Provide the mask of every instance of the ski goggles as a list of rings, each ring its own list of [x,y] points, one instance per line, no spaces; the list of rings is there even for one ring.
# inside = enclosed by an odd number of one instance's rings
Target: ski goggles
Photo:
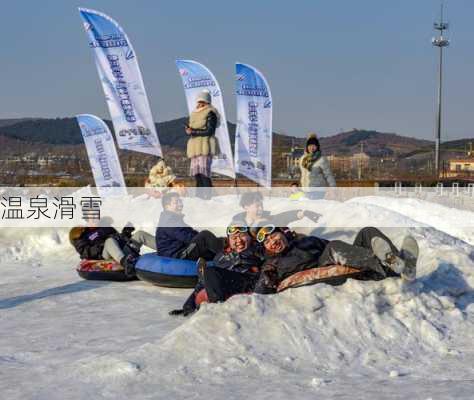
[[[256,238],[257,242],[262,243],[264,242],[267,237],[268,236],[277,230],[276,226],[272,224],[268,224],[260,228],[257,233]]]
[[[226,232],[228,237],[229,236],[238,233],[245,233],[249,232],[249,228],[245,226],[228,226]]]

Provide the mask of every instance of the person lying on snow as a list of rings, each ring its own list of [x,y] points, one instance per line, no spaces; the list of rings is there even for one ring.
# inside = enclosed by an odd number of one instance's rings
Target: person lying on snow
[[[206,230],[199,232],[190,227],[184,222],[183,203],[177,192],[170,192],[163,195],[162,200],[162,204],[163,210],[161,214],[155,236],[156,240],[157,254],[160,256],[183,259],[196,260],[201,257],[207,260],[212,260],[216,254],[224,248],[224,238],[218,238],[211,232]]]
[[[286,226],[295,221],[307,217],[316,223],[321,215],[315,212],[307,210],[292,210],[272,215],[269,211],[265,211],[263,207],[263,197],[261,193],[255,191],[253,192],[245,192],[241,195],[240,206],[246,211],[236,214],[232,219],[232,224],[243,222],[249,227],[260,225],[261,226],[262,221],[269,221],[276,226]]]
[[[100,221],[89,221],[89,227],[76,227],[72,228],[69,234],[69,240],[79,254],[81,259],[102,260],[112,259],[119,263],[123,266],[127,276],[135,276],[135,265],[140,254],[140,247],[144,245],[156,251],[155,239],[152,234],[142,231],[133,232],[135,228],[128,226],[124,227],[121,233],[111,226],[103,226],[107,225],[105,218]]]
[[[259,276],[260,269],[263,259],[254,239],[250,234],[248,228],[242,223],[231,225],[227,228],[227,238],[228,246],[214,258],[214,266],[206,266],[205,260],[201,258],[198,262],[198,270],[199,280],[194,290],[184,304],[182,309],[170,311],[170,315],[180,315],[187,316],[196,310],[199,306],[196,301],[198,295],[203,297],[209,302],[216,302],[223,301],[236,294],[253,292],[254,288]]]
[[[263,244],[266,260],[262,267],[262,272],[255,288],[255,293],[266,294],[275,293],[281,281],[295,273],[312,268],[333,265],[342,265],[361,270],[360,280],[379,280],[388,277],[400,276],[409,281],[414,280],[416,276],[416,265],[418,254],[418,246],[416,241],[411,235],[404,238],[401,250],[398,250],[388,237],[376,228],[370,227],[363,228],[357,235],[352,245],[341,241],[329,241],[309,236],[298,240],[293,233],[286,228],[280,228],[270,224],[259,229],[256,237],[258,242]],[[314,243],[302,244],[310,238]]]

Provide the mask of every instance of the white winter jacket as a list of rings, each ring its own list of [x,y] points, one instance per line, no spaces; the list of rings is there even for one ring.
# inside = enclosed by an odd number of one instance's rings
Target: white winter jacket
[[[329,163],[326,157],[322,156],[316,161],[312,164],[311,171],[301,165],[304,156],[300,158],[299,163],[301,174],[301,178],[300,183],[302,188],[309,187],[336,187],[336,182],[331,170]]]

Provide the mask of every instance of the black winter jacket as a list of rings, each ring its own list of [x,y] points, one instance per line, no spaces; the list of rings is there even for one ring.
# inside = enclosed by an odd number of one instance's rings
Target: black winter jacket
[[[328,240],[312,236],[305,236],[305,237],[294,239],[286,251],[278,255],[268,257],[262,266],[262,271],[259,279],[254,292],[262,294],[275,293],[279,283],[290,275],[317,266],[319,258],[329,241]]]
[[[74,247],[79,254],[81,259],[94,259],[99,260],[103,259],[102,254],[105,242],[109,237],[113,237],[118,241],[120,246],[124,244],[124,240],[117,231],[117,230],[112,227],[104,227],[92,228],[84,228],[83,233],[77,239],[71,240]]]
[[[232,252],[222,252],[216,255],[213,261],[216,267],[230,270],[235,272],[244,273],[248,273],[259,274],[259,268],[263,262],[263,258],[259,256],[256,249],[252,246],[250,248],[240,253]]]
[[[164,210],[160,216],[158,229],[157,227],[155,235],[157,250],[157,254],[161,256],[170,257],[174,258],[179,257],[180,252],[186,248],[190,244],[192,240],[199,232],[184,223],[183,215],[178,214],[170,211]]]

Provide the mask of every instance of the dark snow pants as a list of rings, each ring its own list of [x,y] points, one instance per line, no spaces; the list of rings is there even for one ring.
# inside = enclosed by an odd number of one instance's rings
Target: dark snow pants
[[[319,259],[318,265],[323,266],[335,264],[344,265],[359,269],[365,272],[364,277],[367,279],[383,279],[389,276],[400,276],[385,266],[383,266],[378,258],[374,254],[372,250],[371,243],[372,238],[379,237],[386,241],[394,254],[398,255],[399,251],[394,245],[389,238],[376,228],[372,227],[362,228],[357,235],[353,245],[340,241],[331,241],[326,247]]]
[[[253,291],[258,278],[256,274],[241,273],[216,267],[204,268],[204,285],[210,302],[221,302],[226,300],[233,295],[237,294],[248,293]]]
[[[212,260],[216,254],[223,250],[224,246],[224,239],[216,237],[212,232],[205,230],[198,233],[191,241],[191,243],[195,243],[196,247],[186,256],[186,259],[192,260],[196,260],[201,257],[205,258],[208,261]]]
[[[201,290],[205,289],[210,302],[218,302],[225,301],[234,294],[249,293],[253,291],[258,278],[256,274],[241,273],[217,267],[209,267],[205,266],[202,270],[198,271],[198,283],[193,291],[182,307],[186,314],[190,314],[197,309],[196,301],[196,297]]]

